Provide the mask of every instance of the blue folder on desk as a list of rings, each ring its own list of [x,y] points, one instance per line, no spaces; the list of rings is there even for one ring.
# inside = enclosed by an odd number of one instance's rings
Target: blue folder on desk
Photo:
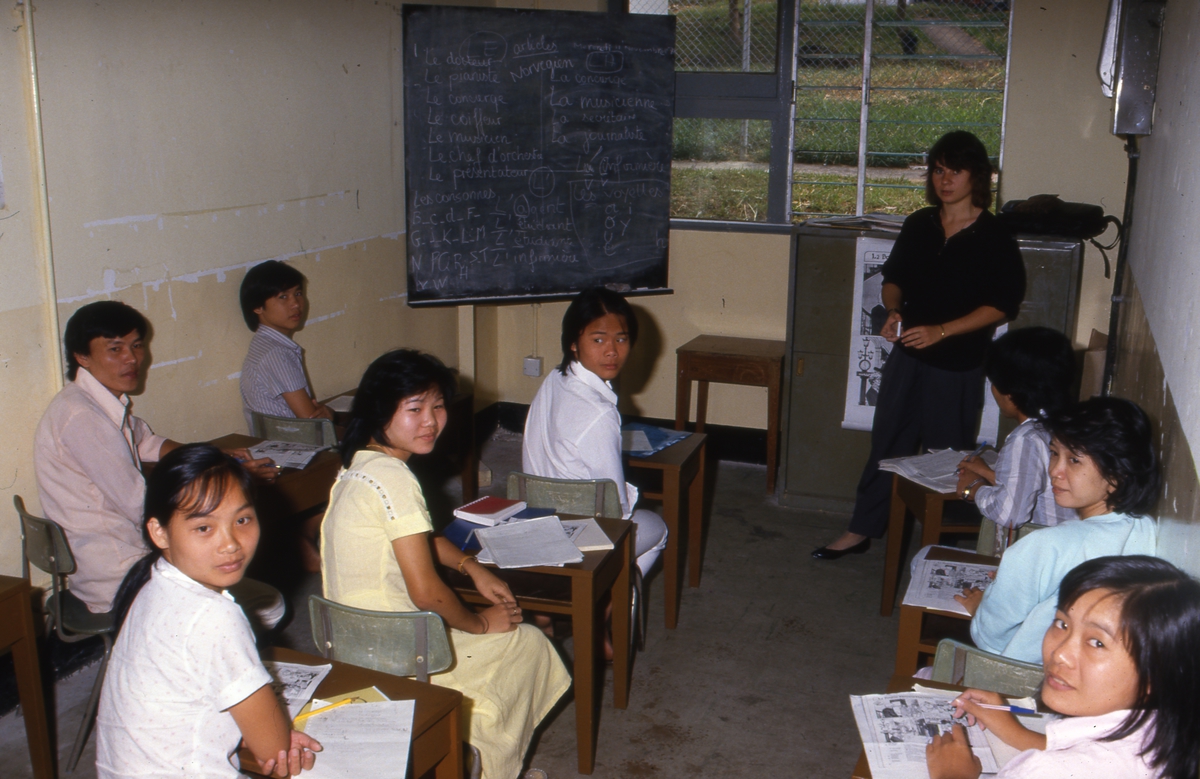
[[[637,457],[646,457],[664,449],[682,439],[692,435],[686,431],[678,431],[642,423],[631,422],[622,426],[622,450],[632,456]]]
[[[443,529],[442,534],[464,552],[476,552],[481,550],[481,545],[475,535],[476,530],[484,526],[460,518],[456,518]],[[497,524],[506,524],[519,521],[554,515],[557,510],[550,508],[539,508],[529,507]]]

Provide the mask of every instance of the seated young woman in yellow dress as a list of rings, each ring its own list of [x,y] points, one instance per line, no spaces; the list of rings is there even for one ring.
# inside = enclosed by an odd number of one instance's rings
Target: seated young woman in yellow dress
[[[483,776],[488,779],[512,779],[518,775],[535,728],[571,684],[570,676],[552,644],[538,628],[522,624],[522,615],[509,588],[490,571],[442,537],[435,536],[422,491],[406,462],[412,454],[429,454],[446,422],[446,399],[454,396],[454,375],[437,358],[410,350],[397,350],[383,355],[368,367],[357,390],[342,447],[343,467],[332,489],[322,531],[321,554],[324,595],[331,600],[354,607],[382,611],[434,611],[447,623],[456,661],[449,671],[431,676],[431,682],[459,690],[464,694],[464,738],[482,754]],[[438,574],[438,564],[465,572],[493,605],[477,613],[466,607]]]

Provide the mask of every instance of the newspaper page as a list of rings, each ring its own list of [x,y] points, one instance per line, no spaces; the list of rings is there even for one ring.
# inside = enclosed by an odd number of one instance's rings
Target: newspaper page
[[[957,469],[959,464],[970,452],[947,449],[933,451],[926,454],[886,459],[879,461],[880,470],[896,473],[911,481],[944,494],[950,494],[956,492],[958,479]],[[998,452],[988,449],[978,456],[993,469],[998,458]]]
[[[291,719],[295,717],[311,698],[316,689],[332,669],[330,664],[314,666],[276,661],[264,661],[264,665],[273,680],[272,687],[282,704],[288,712]]]
[[[981,760],[983,774],[996,773],[999,769],[989,743],[980,728],[968,727],[965,718],[954,719],[951,702],[959,694],[955,692],[904,692],[893,694],[850,696],[852,707],[874,779],[929,779],[925,750],[932,736],[950,732],[953,723],[964,725],[973,753]]]
[[[998,566],[926,559],[919,563],[910,582],[902,603],[906,605],[956,613],[970,616],[969,612],[953,598],[967,588],[985,590],[991,583]]]
[[[247,450],[257,459],[266,457],[270,458],[278,467],[304,469],[317,453],[327,448],[308,444],[268,440],[252,446]]]

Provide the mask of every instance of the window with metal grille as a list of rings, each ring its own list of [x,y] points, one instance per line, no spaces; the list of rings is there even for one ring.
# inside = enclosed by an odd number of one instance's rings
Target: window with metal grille
[[[904,0],[780,0],[628,0],[631,13],[670,13],[676,16],[677,111],[672,186],[673,218],[786,224],[809,216],[874,212],[907,213],[923,205],[923,154],[936,139],[951,129],[969,129],[981,138],[1000,166],[1010,9],[1007,0],[941,0],[933,3]]]

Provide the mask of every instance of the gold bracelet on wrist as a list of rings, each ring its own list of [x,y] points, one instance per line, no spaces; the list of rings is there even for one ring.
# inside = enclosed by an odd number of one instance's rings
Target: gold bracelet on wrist
[[[465,562],[478,559],[475,555],[466,555],[459,562],[457,567],[460,573],[466,575],[465,566]]]

